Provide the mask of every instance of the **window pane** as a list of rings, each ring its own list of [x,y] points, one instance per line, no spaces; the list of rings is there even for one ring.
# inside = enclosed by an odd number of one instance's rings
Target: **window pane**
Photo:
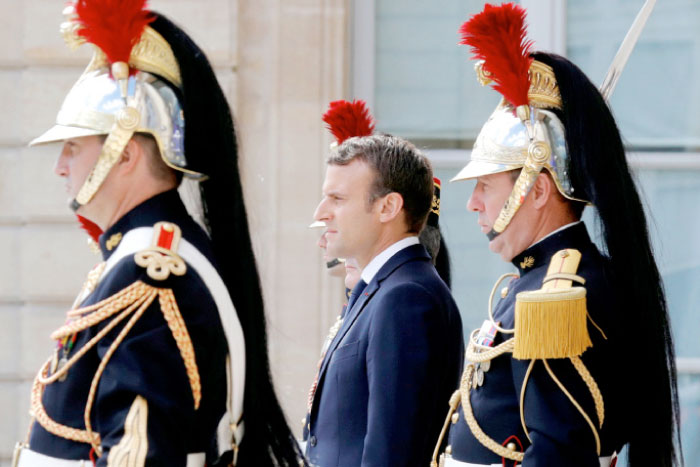
[[[611,101],[611,105],[625,139],[629,146],[644,148],[662,148],[697,149],[700,144],[700,83],[696,77],[700,70],[700,3],[696,0],[664,0],[657,3],[620,79]],[[601,83],[618,48],[644,1],[640,0],[568,0],[567,5],[567,55],[597,84]]]
[[[468,48],[457,45],[459,41],[458,29],[463,22],[483,8],[484,2],[479,0],[438,0],[434,1],[414,0],[399,1],[391,0],[376,0],[375,106],[373,110],[380,130],[413,139],[473,140],[500,97],[496,92],[485,92],[477,82]]]

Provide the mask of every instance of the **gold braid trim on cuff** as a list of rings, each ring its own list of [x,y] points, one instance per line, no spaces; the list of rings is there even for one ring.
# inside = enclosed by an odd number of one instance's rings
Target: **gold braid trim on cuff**
[[[153,287],[142,282],[138,281],[127,288],[96,304],[69,312],[69,316],[81,316],[79,319],[60,328],[52,334],[52,338],[57,339],[82,331],[114,316],[112,320],[80,349],[63,367],[50,376],[47,375],[51,360],[47,360],[38,373],[33,384],[31,398],[31,414],[42,427],[56,436],[92,445],[98,455],[102,454],[100,435],[92,431],[91,420],[91,410],[95,399],[99,381],[111,357],[133,327],[157,297],[165,320],[180,351],[190,383],[196,411],[201,400],[201,383],[192,343],[183,318],[177,306],[172,290]],[[132,315],[112,343],[101,361],[93,378],[86,403],[84,415],[85,430],[66,426],[52,420],[45,411],[42,400],[44,390],[47,385],[55,382],[63,375],[84,355],[91,349],[109,332],[128,316]]]
[[[141,395],[137,395],[126,417],[124,424],[124,433],[119,443],[111,448],[107,460],[107,467],[144,467],[146,460],[148,449],[148,437],[147,433],[148,425],[148,405],[145,399]]]

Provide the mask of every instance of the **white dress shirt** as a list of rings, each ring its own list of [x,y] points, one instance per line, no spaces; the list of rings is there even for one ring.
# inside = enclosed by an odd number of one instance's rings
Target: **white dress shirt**
[[[385,263],[398,252],[410,246],[420,244],[418,236],[409,236],[391,245],[373,258],[362,271],[361,278],[368,285],[372,279]]]

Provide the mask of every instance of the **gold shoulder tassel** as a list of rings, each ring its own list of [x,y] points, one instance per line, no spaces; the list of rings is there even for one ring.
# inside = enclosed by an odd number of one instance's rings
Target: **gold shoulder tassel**
[[[583,279],[575,275],[581,256],[577,250],[567,249],[556,253],[552,258],[542,289],[535,291],[520,292],[516,297],[515,314],[515,344],[512,357],[523,360],[536,359],[566,358],[579,356],[592,345],[587,326],[586,289],[582,287],[572,287],[572,280],[583,282]]]

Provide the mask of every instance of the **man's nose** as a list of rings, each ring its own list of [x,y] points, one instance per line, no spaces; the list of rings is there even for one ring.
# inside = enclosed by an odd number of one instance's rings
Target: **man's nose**
[[[477,187],[475,187],[467,203],[466,207],[468,211],[479,212],[483,210],[483,204],[477,191]]]
[[[324,197],[319,204],[316,209],[314,213],[314,220],[319,221],[325,221],[330,218],[329,217],[328,211],[326,208],[327,203],[326,202],[326,198]]]
[[[59,155],[56,161],[54,168],[54,173],[60,177],[64,177],[68,175],[67,154],[67,150],[64,148]]]

